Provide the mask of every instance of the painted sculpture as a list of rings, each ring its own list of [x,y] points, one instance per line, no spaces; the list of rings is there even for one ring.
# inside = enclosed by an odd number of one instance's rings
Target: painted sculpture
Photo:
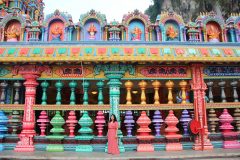
[[[167,35],[167,40],[170,41],[176,40],[178,36],[178,32],[176,31],[172,25],[170,25],[167,29],[166,33]]]
[[[61,37],[63,34],[63,30],[60,26],[56,24],[56,25],[52,27],[51,33],[52,37],[52,41],[57,41],[55,42],[60,41],[61,41]]]
[[[136,26],[135,26],[133,30],[131,32],[131,40],[136,41],[140,41],[141,40],[141,36],[142,32],[140,28]]]
[[[7,43],[8,42],[17,42],[20,35],[20,31],[17,27],[16,25],[12,25],[10,28],[10,25],[6,32]]]
[[[95,35],[97,31],[97,29],[94,24],[95,23],[91,23],[88,29],[89,34],[89,38],[90,40],[94,40],[95,39]]]
[[[207,35],[210,43],[211,42],[219,42],[219,38],[220,32],[217,27],[213,25],[209,25],[208,27],[207,25]]]

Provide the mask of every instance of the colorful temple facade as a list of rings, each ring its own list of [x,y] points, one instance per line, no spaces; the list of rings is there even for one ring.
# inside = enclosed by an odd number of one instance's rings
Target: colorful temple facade
[[[109,116],[113,113],[117,116],[120,126],[118,134],[120,152],[136,151],[185,150],[189,149],[200,150],[210,150],[214,148],[240,148],[240,96],[240,42],[240,14],[234,14],[226,20],[217,16],[213,12],[200,14],[194,22],[185,23],[181,16],[173,12],[162,13],[156,18],[156,23],[151,23],[148,16],[136,10],[123,16],[122,22],[107,22],[105,15],[93,10],[80,16],[79,22],[75,23],[70,15],[57,10],[53,13],[45,17],[43,13],[44,3],[40,0],[0,0],[0,111],[0,150],[12,150],[20,152],[29,151],[50,151],[103,152],[107,151],[107,124]]]

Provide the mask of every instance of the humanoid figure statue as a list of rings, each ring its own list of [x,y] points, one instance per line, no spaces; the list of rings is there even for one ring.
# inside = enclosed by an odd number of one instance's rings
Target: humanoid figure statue
[[[20,37],[20,32],[18,28],[14,25],[10,26],[12,27],[8,27],[8,28],[5,35],[6,35],[7,39],[7,42],[17,42],[18,40],[19,35]]]
[[[52,37],[52,41],[61,41],[61,37],[63,33],[62,29],[59,25],[55,25],[55,27],[54,25],[51,31]]]
[[[207,27],[207,34],[209,42],[219,42],[219,35],[220,33],[218,29],[212,25],[210,25],[208,29]]]
[[[89,35],[90,35],[89,38],[90,40],[94,40],[95,38],[95,37],[97,30],[94,24],[92,23],[91,23],[88,29]]]
[[[136,41],[140,41],[141,40],[141,36],[142,32],[140,28],[136,26],[135,26],[131,33],[131,40]]]
[[[166,31],[167,37],[167,41],[179,40],[178,39],[178,32],[176,31],[175,30],[173,26],[171,24],[167,29],[167,33]]]

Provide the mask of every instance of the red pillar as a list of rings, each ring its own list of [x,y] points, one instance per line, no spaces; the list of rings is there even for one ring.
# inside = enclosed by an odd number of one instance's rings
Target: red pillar
[[[25,88],[25,98],[24,113],[22,129],[21,133],[19,135],[20,140],[17,144],[14,150],[18,152],[30,152],[35,150],[35,148],[33,144],[33,138],[35,134],[34,125],[35,127],[35,114],[33,109],[33,105],[35,104],[36,91],[36,87],[38,86],[37,78],[39,78],[41,74],[45,69],[49,68],[45,66],[29,65],[25,65],[27,66],[15,66],[13,70],[13,74],[17,75],[18,74],[22,75],[22,76],[25,80],[24,84]]]
[[[201,130],[199,134],[196,136],[193,148],[195,150],[209,150],[213,149],[213,147],[209,139],[208,138],[207,117],[206,112],[205,91],[207,88],[203,78],[203,65],[201,64],[193,64],[191,65],[192,71],[192,76],[191,87],[194,93],[194,114],[195,120],[199,121],[201,126]]]

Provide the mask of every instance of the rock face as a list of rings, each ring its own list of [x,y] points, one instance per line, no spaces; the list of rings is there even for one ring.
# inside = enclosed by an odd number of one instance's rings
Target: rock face
[[[201,12],[206,12],[215,11],[217,15],[222,16],[225,18],[229,16],[232,13],[239,13],[240,11],[240,0],[210,0],[212,1],[206,0],[153,0],[154,4],[147,9],[146,13],[150,15],[152,20],[156,18],[156,15],[153,15],[158,13],[159,14],[164,11],[174,11],[182,16],[185,22],[188,22],[195,19],[199,14]],[[155,9],[155,11],[152,10]]]

